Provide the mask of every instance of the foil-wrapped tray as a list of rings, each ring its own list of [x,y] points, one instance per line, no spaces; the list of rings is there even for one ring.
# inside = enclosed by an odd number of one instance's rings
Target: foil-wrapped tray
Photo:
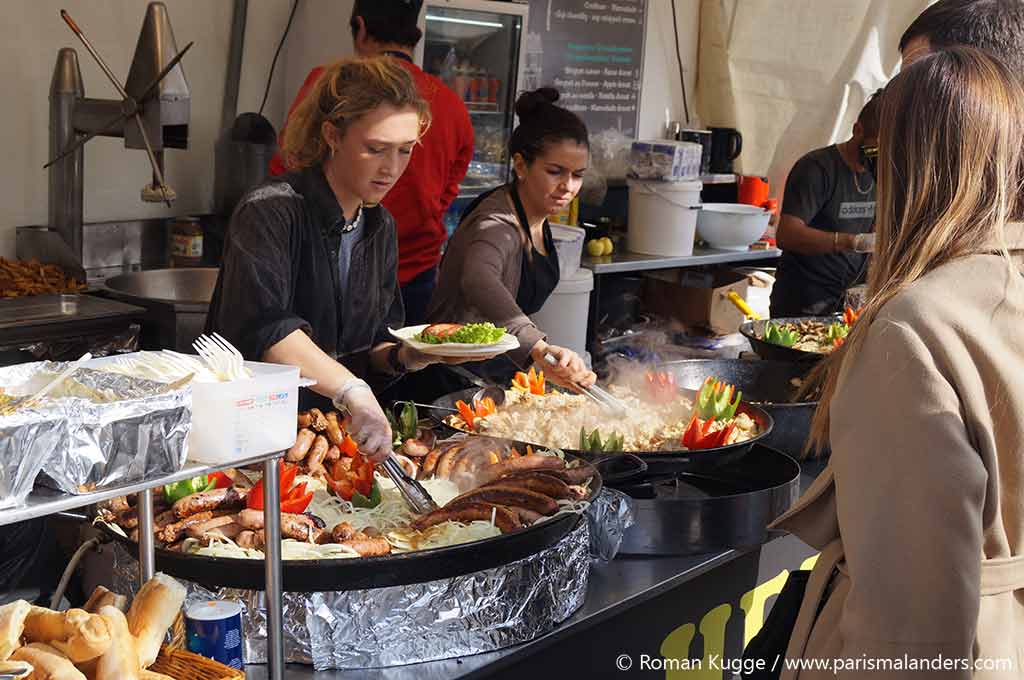
[[[187,438],[191,425],[191,387],[170,390],[158,383],[90,369],[78,369],[70,379],[74,383],[64,390],[72,395],[43,400],[40,404],[24,406],[7,415],[0,415],[0,508],[14,506],[24,502],[36,481],[69,494],[81,494],[115,484],[129,483],[176,472],[184,466],[187,455]],[[59,363],[38,362],[0,368],[0,386],[8,395],[31,394],[67,365]]]
[[[382,668],[493,651],[528,641],[547,633],[583,605],[587,589],[590,559],[588,522],[582,520],[556,544],[537,553],[508,564],[452,578],[405,585],[361,590],[284,594],[285,661],[313,665],[316,670]],[[188,590],[187,603],[224,598],[242,603],[245,662],[266,663],[267,623],[262,591],[225,588],[210,590],[191,582],[182,581]],[[136,559],[122,545],[114,543],[114,587],[117,592],[133,593],[138,589]]]

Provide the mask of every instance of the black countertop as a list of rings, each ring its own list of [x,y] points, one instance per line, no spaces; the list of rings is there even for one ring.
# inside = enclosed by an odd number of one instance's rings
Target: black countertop
[[[748,551],[728,550],[704,555],[677,557],[620,557],[607,564],[593,564],[590,571],[587,597],[582,607],[554,630],[536,639],[502,650],[455,659],[437,661],[378,669],[315,672],[311,667],[297,664],[287,665],[285,680],[466,680],[483,677],[541,651],[565,638],[576,635],[630,608],[637,606],[737,558]],[[810,461],[802,463],[801,490],[805,490],[825,465],[823,461]],[[266,666],[251,664],[247,668],[247,678],[266,678]],[[783,534],[778,534],[768,541],[778,540]]]

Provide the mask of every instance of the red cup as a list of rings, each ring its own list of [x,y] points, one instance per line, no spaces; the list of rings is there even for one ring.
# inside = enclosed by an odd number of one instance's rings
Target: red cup
[[[738,188],[738,202],[756,206],[763,207],[769,196],[769,184],[766,178],[754,176],[740,176]]]

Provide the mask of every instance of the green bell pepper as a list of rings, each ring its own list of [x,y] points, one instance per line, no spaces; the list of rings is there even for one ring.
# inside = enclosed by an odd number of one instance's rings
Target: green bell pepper
[[[378,483],[375,479],[369,497],[363,495],[357,491],[353,493],[352,497],[350,501],[355,507],[366,508],[373,508],[379,505],[382,501],[380,488]]]
[[[212,490],[216,484],[216,480],[206,475],[184,480],[163,486],[166,499],[172,504],[179,500],[195,493]]]
[[[783,326],[768,322],[765,327],[764,338],[765,342],[786,347],[791,347],[795,345],[798,339],[798,333]]]
[[[710,376],[705,381],[698,394],[695,406],[695,411],[701,420],[728,420],[734,417],[742,396],[742,392],[737,391],[733,385],[722,382]]]

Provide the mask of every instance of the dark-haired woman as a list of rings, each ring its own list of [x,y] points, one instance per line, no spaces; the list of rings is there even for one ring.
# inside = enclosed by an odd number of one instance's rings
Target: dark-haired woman
[[[511,377],[514,371],[535,362],[556,384],[593,384],[595,377],[578,354],[569,349],[548,343],[545,334],[528,317],[541,309],[559,281],[559,264],[547,218],[564,209],[580,190],[589,159],[588,132],[579,116],[555,104],[559,93],[550,87],[522,94],[515,105],[520,124],[513,132],[508,147],[515,175],[512,182],[481,196],[468,208],[451,239],[441,263],[438,284],[426,314],[430,322],[490,322],[508,329],[520,342],[520,349],[472,369],[499,383]],[[545,361],[548,354],[555,358],[554,365]]]

